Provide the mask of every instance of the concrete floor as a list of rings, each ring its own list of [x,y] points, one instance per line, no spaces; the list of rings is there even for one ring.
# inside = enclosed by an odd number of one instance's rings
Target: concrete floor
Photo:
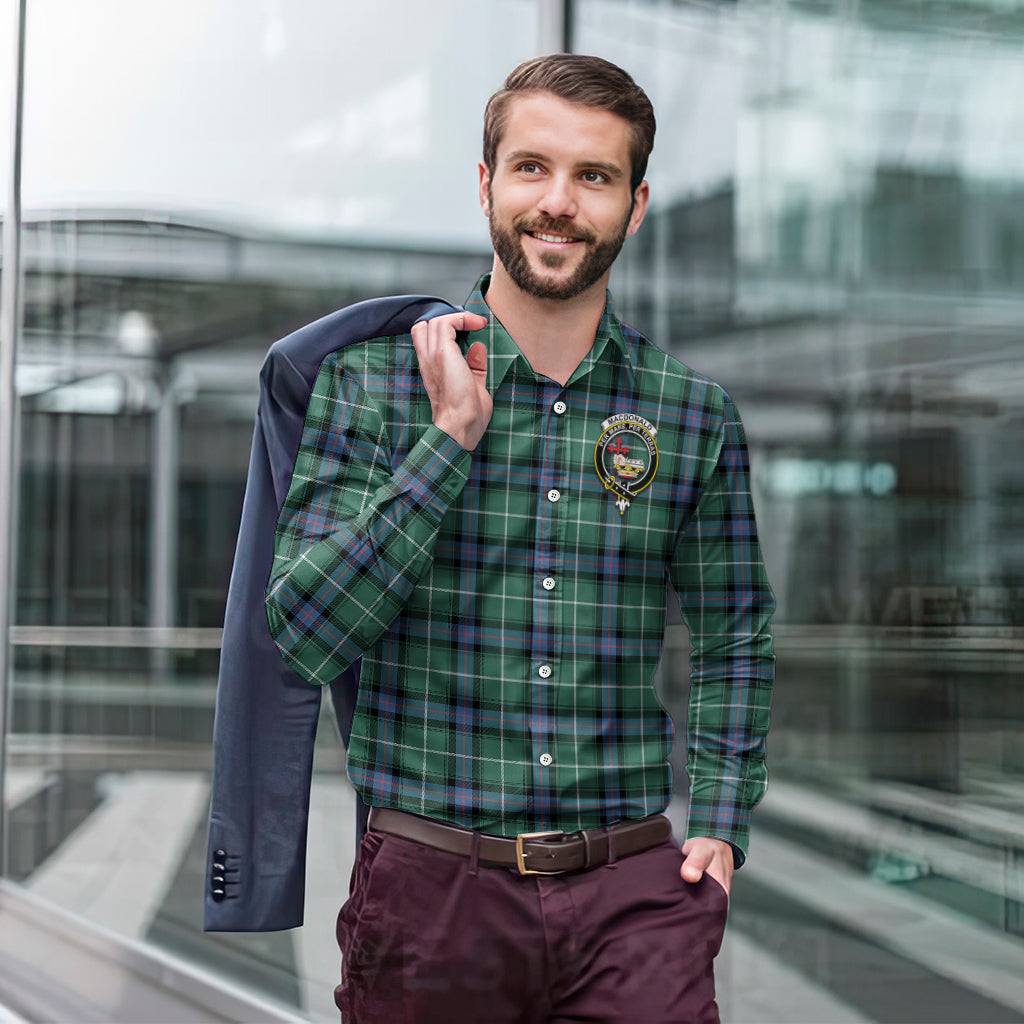
[[[1024,941],[904,889],[880,881],[772,833],[757,832],[748,864],[736,875],[729,928],[718,963],[719,1002],[725,1024],[843,1024],[866,1021],[981,1022],[1024,1021]],[[309,835],[306,924],[296,931],[258,936],[203,935],[199,929],[208,779],[201,773],[135,771],[102,776],[96,783],[101,798],[95,807],[25,881],[30,890],[109,930],[141,942],[156,943],[250,990],[261,988],[273,998],[297,1006],[311,1021],[338,1021],[331,996],[339,971],[334,929],[338,909],[345,897],[353,853],[354,800],[347,783],[338,775],[317,775],[312,792]],[[12,774],[7,793],[8,803],[32,799],[47,782],[39,771]],[[811,806],[812,797],[782,786],[774,799]],[[685,821],[685,806],[677,802],[669,811],[679,834]]]

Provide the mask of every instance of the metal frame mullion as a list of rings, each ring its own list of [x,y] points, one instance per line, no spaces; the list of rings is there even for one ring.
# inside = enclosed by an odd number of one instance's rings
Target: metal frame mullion
[[[538,53],[572,52],[572,0],[538,0]]]
[[[5,795],[10,701],[12,603],[14,590],[16,498],[17,492],[17,448],[18,405],[15,378],[16,355],[21,323],[21,163],[26,14],[27,0],[18,0],[15,6],[16,18],[11,158],[8,208],[4,220],[2,278],[0,282],[0,876],[7,873],[8,834]]]

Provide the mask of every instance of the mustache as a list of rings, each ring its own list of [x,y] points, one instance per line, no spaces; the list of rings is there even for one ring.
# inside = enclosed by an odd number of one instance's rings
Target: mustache
[[[514,228],[521,233],[540,233],[562,235],[575,240],[593,244],[595,239],[592,233],[581,229],[570,220],[542,218],[532,220],[526,217],[520,217],[513,221]]]

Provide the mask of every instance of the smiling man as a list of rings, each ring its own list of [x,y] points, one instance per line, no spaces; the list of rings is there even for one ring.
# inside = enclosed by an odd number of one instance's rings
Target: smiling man
[[[766,786],[764,755],[774,664],[768,624],[773,605],[757,542],[743,430],[728,394],[617,320],[606,292],[610,269],[626,237],[639,230],[648,206],[647,162],[656,127],[650,101],[627,73],[600,58],[555,54],[516,68],[487,106],[479,188],[495,251],[492,270],[479,281],[462,311],[415,324],[410,334],[351,344],[325,359],[314,387],[289,492],[280,516],[266,606],[271,631],[286,661],[312,683],[328,683],[361,656],[362,666],[348,755],[348,776],[372,812],[338,924],[344,975],[336,994],[345,1022],[715,1022],[713,963],[724,930],[732,872],[745,857],[750,813]],[[667,587],[674,589],[693,643],[687,743],[691,786],[688,837],[680,850],[662,813],[671,798],[673,725],[652,687],[665,630]]]

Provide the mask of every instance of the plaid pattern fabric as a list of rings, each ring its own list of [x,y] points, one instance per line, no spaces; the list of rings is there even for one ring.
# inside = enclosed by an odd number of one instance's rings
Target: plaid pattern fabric
[[[768,622],[774,603],[762,565],[750,497],[744,435],[733,404],[719,385],[690,371],[617,319],[608,304],[591,350],[564,387],[535,373],[483,301],[484,277],[465,306],[488,317],[490,326],[467,337],[486,342],[494,416],[476,452],[468,453],[433,424],[410,336],[390,337],[348,346],[325,360],[313,391],[288,496],[280,515],[267,606],[271,630],[288,662],[311,682],[326,683],[358,656],[364,658],[348,756],[348,776],[369,804],[394,807],[497,835],[553,829],[572,831],[662,811],[670,799],[673,726],[652,685],[666,627],[666,583],[673,585],[692,638],[689,726],[690,834],[722,837],[745,851],[750,812],[765,790],[764,754],[774,667]],[[656,428],[657,471],[622,513],[598,472],[597,444],[609,418],[630,413]],[[647,457],[620,464],[626,477],[654,463]],[[640,435],[625,433],[612,451],[626,454]]]

